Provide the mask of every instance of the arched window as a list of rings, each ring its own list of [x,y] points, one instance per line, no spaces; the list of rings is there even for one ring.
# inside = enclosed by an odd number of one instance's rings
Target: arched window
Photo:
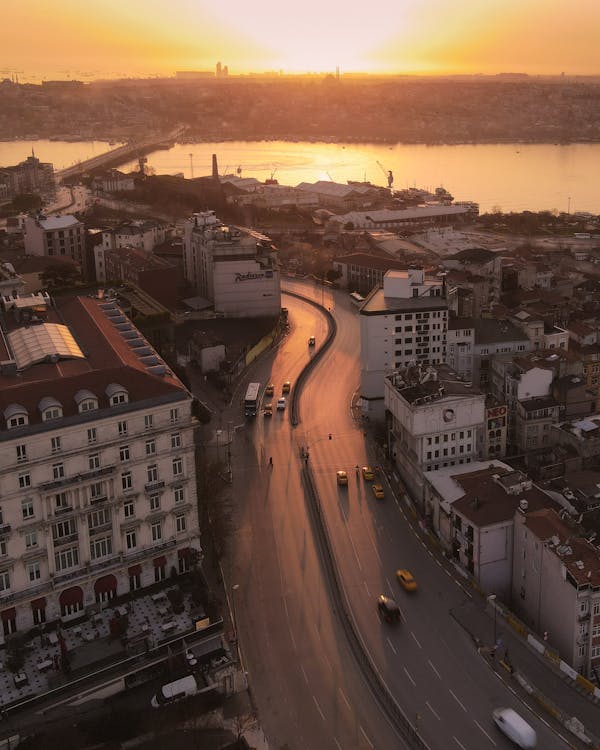
[[[28,424],[28,414],[26,409],[21,404],[13,403],[6,408],[4,412],[4,416],[6,423],[7,429],[23,426]]]
[[[123,403],[128,403],[128,392],[124,387],[117,383],[110,383],[106,389],[106,393],[109,399],[109,405],[114,406]]]
[[[82,413],[98,409],[98,400],[95,394],[86,389],[81,389],[75,394],[74,398],[80,413]]]
[[[62,405],[58,400],[53,397],[44,397],[40,402],[38,407],[42,416],[43,422],[63,417],[63,410]]]

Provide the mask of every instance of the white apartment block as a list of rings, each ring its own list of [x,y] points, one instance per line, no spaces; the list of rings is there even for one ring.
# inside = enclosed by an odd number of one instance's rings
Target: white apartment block
[[[361,371],[360,393],[364,412],[374,412],[378,416],[382,409],[385,377],[410,364],[435,365],[445,362],[448,309],[443,279],[426,279],[422,268],[388,271],[383,278],[383,288],[376,288],[368,295],[360,310],[360,325],[361,347],[360,359]]]
[[[30,216],[26,218],[24,239],[25,251],[26,255],[61,257],[68,257],[81,266],[84,264],[85,230],[83,223],[73,216],[65,215],[49,217],[40,216],[39,218]]]
[[[173,572],[184,573],[200,555],[193,437],[192,396],[111,299],[72,298],[58,307],[41,305],[37,295],[30,303],[35,306],[36,321],[23,326],[23,307],[2,305],[0,384],[0,642],[14,632],[28,630],[39,624],[82,618],[90,607],[167,579]]]
[[[250,230],[226,226],[219,221],[213,211],[194,214],[184,225],[184,271],[186,279],[193,287],[197,295],[213,303],[215,312],[229,317],[259,317],[279,315],[281,307],[280,274],[277,251],[268,237]]]
[[[539,510],[535,512],[522,512],[515,515],[513,566],[512,609],[541,636],[546,632],[549,645],[558,650],[561,658],[581,674],[598,682],[600,672],[600,551],[584,539],[553,510]]]
[[[147,252],[152,252],[155,246],[164,242],[169,232],[169,228],[165,225],[153,221],[135,220],[120,225],[111,229],[103,229],[102,234],[102,242],[101,246],[103,250],[111,250],[128,247],[138,247],[143,249]]]
[[[385,378],[385,403],[388,431],[388,443],[390,455],[402,479],[414,500],[421,505],[423,499],[423,476],[424,472],[457,465],[468,464],[478,459],[483,446],[486,414],[485,395],[458,380],[455,374],[445,366],[431,367],[424,372],[415,367],[410,367]]]
[[[495,594],[506,603],[510,602],[513,577],[513,542],[516,510],[521,506],[534,510],[550,507],[558,507],[552,499],[533,484],[527,476],[499,461],[477,462],[464,466],[425,473],[425,509],[432,528],[438,536],[442,545],[452,557],[486,592]]]

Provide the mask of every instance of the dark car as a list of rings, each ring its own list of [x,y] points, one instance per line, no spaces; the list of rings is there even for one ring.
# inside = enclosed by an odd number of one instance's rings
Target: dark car
[[[377,600],[378,609],[381,616],[386,622],[391,623],[398,621],[401,621],[401,614],[398,606],[394,600],[384,595],[380,595]]]

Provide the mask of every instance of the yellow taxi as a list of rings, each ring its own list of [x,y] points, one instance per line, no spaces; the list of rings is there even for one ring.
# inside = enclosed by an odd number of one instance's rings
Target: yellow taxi
[[[369,481],[373,481],[374,479],[374,474],[373,469],[369,466],[363,466],[362,469],[362,476],[364,480]]]
[[[283,384],[282,388],[282,392],[283,394],[287,394],[290,392],[291,388],[291,382],[286,380]]]
[[[407,591],[413,591],[417,590],[418,586],[417,582],[409,571],[405,569],[398,569],[396,572],[396,576],[398,581],[403,588]]]
[[[385,496],[383,486],[380,484],[376,483],[372,485],[372,490],[373,494],[376,499],[384,499]]]
[[[265,396],[273,396],[274,394],[274,384],[271,383],[266,386],[265,391]]]

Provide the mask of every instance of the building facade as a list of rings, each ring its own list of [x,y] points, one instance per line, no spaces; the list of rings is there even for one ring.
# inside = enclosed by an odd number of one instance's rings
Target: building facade
[[[559,651],[560,657],[581,674],[600,684],[600,554],[597,548],[584,539],[553,510],[540,510],[533,512],[522,512],[516,514],[513,562],[512,606],[515,612]]]
[[[192,285],[196,294],[212,302],[216,313],[233,317],[262,317],[279,315],[281,308],[280,273],[277,251],[268,237],[250,230],[226,226],[219,221],[212,210],[194,215],[184,224],[184,269],[186,280]]]
[[[19,307],[3,304],[2,366],[0,372],[0,520],[0,639],[45,623],[69,621],[85,615],[89,609],[120,595],[163,581],[174,573],[186,571],[200,556],[193,435],[192,396],[111,299],[73,298],[57,308],[49,303],[42,311],[37,294],[32,300],[37,316],[36,324],[22,325],[26,298]]]
[[[73,216],[65,215],[49,217],[42,216],[38,217],[29,216],[25,221],[25,233],[24,237],[25,251],[26,255],[61,257],[67,257],[71,259],[81,267],[84,267],[85,249],[85,225]]]
[[[404,271],[388,271],[383,278],[383,288],[374,289],[360,309],[361,363],[360,393],[364,411],[377,413],[381,411],[385,377],[402,367],[412,364],[437,365],[445,361],[448,312],[443,279],[427,279],[422,268],[415,268]]]
[[[484,440],[485,418],[485,395],[456,380],[456,375],[446,367],[431,367],[424,371],[410,367],[385,378],[385,403],[390,457],[415,501],[421,504],[423,500],[423,474],[427,471],[470,463],[479,458]]]

